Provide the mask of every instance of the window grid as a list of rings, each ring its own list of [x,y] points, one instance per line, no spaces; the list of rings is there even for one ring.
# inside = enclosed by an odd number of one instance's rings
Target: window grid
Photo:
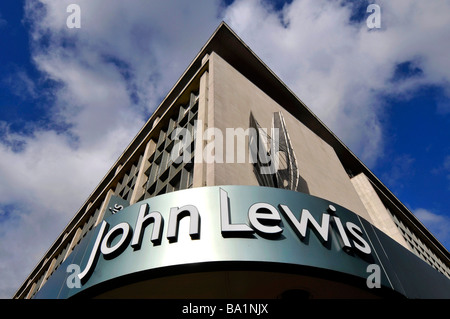
[[[394,222],[400,231],[402,235],[409,245],[414,253],[419,257],[426,262],[431,266],[449,278],[450,278],[450,269],[426,246],[402,221],[398,219],[396,215],[394,214],[388,210],[393,218]]]
[[[167,127],[161,129],[156,145],[155,151],[149,158],[150,165],[145,174],[147,178],[144,195],[140,199],[140,200],[178,190],[186,189],[192,187],[193,183],[193,167],[194,147],[195,143],[194,138],[194,127],[198,112],[198,97],[192,92],[189,104],[185,106],[180,105],[178,114],[173,115],[169,120]],[[177,142],[172,138],[173,133],[176,128],[186,129],[189,133],[191,137],[191,144],[184,148],[190,151],[190,161],[175,161],[172,159],[175,146]],[[177,151],[179,156],[183,156],[183,147]]]
[[[125,200],[130,201],[135,185],[139,171],[140,164],[143,158],[143,154],[141,154],[138,159],[134,162],[130,168],[124,175],[117,185],[115,190],[115,194],[121,198]]]

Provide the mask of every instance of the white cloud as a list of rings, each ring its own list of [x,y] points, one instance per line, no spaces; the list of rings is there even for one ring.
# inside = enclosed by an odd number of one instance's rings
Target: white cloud
[[[449,233],[450,225],[450,217],[448,216],[435,213],[427,209],[421,208],[413,210],[414,215],[423,223],[440,242],[447,246],[450,241],[450,231]]]
[[[382,29],[368,30],[364,19],[360,22],[349,22],[352,15],[350,2],[318,0],[293,1],[290,5],[285,5],[282,11],[275,12],[260,0],[236,0],[226,12],[225,19],[248,44],[328,126],[360,157],[371,167],[383,153],[384,141],[382,122],[384,108],[380,94],[393,94],[397,97],[408,98],[411,91],[425,84],[435,84],[449,88],[450,78],[448,59],[450,26],[447,22],[450,15],[450,5],[448,1],[415,2],[407,1],[377,1],[381,8]],[[406,78],[393,84],[392,80],[397,64],[411,60],[424,72],[419,76]]]
[[[66,25],[66,6],[74,1],[45,0],[25,2],[25,11],[32,39],[32,58],[43,78],[59,84],[48,88],[47,94],[52,96],[52,103],[47,106],[51,121],[41,128],[35,122],[30,134],[11,133],[8,123],[0,122],[0,211],[0,273],[3,279],[0,289],[0,297],[10,298],[31,270],[141,127],[149,113],[153,111],[219,23],[217,1],[188,1],[77,1],[81,8],[82,28],[69,30]],[[22,90],[35,88],[32,82],[23,82]],[[65,129],[53,130],[54,126]]]
[[[7,86],[8,86],[12,93],[24,99],[29,98],[33,98],[37,97],[36,87],[34,83],[27,73],[23,70],[19,69],[12,74],[8,77],[3,79],[2,82]]]
[[[104,146],[96,150],[72,148],[68,142],[68,137],[54,132],[55,131],[35,131],[34,137],[8,135],[10,145],[0,144],[0,175],[2,179],[0,186],[0,207],[3,207],[3,217],[0,217],[0,257],[0,272],[2,276],[2,284],[0,288],[0,297],[11,297],[15,290],[52,243],[106,172],[117,154],[113,140],[106,140]],[[13,151],[14,146],[18,144],[22,146],[19,151]]]
[[[0,164],[0,221],[0,271],[3,279],[0,294],[4,297],[11,296],[23,280],[125,147],[178,78],[219,23],[221,16],[243,39],[341,139],[371,166],[383,152],[383,105],[378,93],[407,96],[411,90],[423,84],[448,85],[450,77],[448,62],[450,26],[447,22],[450,15],[450,1],[377,1],[382,9],[382,29],[369,31],[364,21],[348,23],[352,13],[348,2],[317,0],[295,0],[278,12],[267,6],[266,2],[254,0],[237,0],[229,7],[222,7],[221,1],[181,0],[166,1],[126,0],[107,1],[77,0],[81,10],[81,29],[70,29],[66,27],[67,7],[72,0],[28,0],[25,5],[33,47],[32,55],[34,63],[44,78],[53,80],[60,85],[48,89],[55,100],[48,106],[51,123],[65,127],[63,132],[36,126],[31,136],[8,132],[7,124],[1,123]],[[391,83],[396,64],[412,60],[422,71],[421,75]],[[29,81],[27,88],[35,88]]]

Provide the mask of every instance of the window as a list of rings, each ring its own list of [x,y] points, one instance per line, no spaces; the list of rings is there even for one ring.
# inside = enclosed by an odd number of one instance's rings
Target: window
[[[193,93],[191,93],[189,105],[180,106],[178,112],[178,116],[172,114],[171,118],[167,122],[167,127],[163,128],[159,134],[154,157],[156,159],[150,161],[150,165],[144,198],[148,198],[169,192],[188,188],[193,186],[193,160],[195,139],[189,146],[191,153],[191,158],[190,162],[184,161],[173,161],[173,152],[177,151],[179,156],[183,156],[184,147],[179,148],[169,132],[174,130],[176,127],[188,130],[194,140],[194,125],[197,118],[198,110],[198,97]],[[177,118],[177,122],[174,120]]]

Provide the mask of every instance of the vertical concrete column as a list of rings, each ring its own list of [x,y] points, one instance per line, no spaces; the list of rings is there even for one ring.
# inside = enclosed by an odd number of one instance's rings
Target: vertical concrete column
[[[68,257],[74,248],[77,244],[79,237],[81,236],[82,230],[80,227],[78,227],[70,243],[66,252],[66,255],[64,256],[64,260]]]
[[[118,174],[121,169],[123,165],[121,164],[119,164],[116,169],[115,174],[116,176]]]
[[[46,282],[50,276],[50,275],[53,271],[56,263],[56,257],[54,257],[51,262],[45,274],[44,278],[41,283],[38,290],[40,290],[42,287]]]
[[[159,115],[158,117],[155,118],[152,124],[152,129],[156,126],[160,119]]]
[[[203,132],[207,129],[208,125],[209,101],[209,72],[205,71],[200,79],[199,91],[197,125],[196,129],[194,157],[194,166],[193,187],[201,187],[207,185],[206,176],[206,164],[203,160],[203,151],[205,144],[203,137]],[[206,63],[209,56],[205,56],[202,62]]]
[[[31,299],[31,297],[36,287],[36,283],[34,282],[31,287],[26,296],[25,299]]]
[[[104,215],[107,208],[107,204],[108,204],[111,198],[111,197],[114,193],[114,189],[110,188],[112,189],[109,189],[103,202],[101,206],[100,211],[98,215],[97,219],[94,226],[95,228],[103,219]]]
[[[212,52],[209,58],[209,67],[208,86],[208,90],[207,94],[208,98],[207,129],[208,128],[214,129],[216,127],[215,120],[215,90],[214,86],[215,76],[215,62],[217,59],[217,53]],[[215,186],[216,175],[215,173],[216,165],[215,161],[211,163],[205,163],[206,171],[206,186]],[[214,153],[217,149],[216,141],[216,137],[214,135],[214,144],[215,142]],[[212,143],[210,140],[208,144]],[[202,159],[205,161],[205,158]]]
[[[154,152],[156,148],[156,144],[151,138],[146,145],[142,160],[139,168],[138,169],[138,173],[136,181],[130,201],[130,206],[137,202],[138,199],[144,194],[145,190],[144,186],[143,186],[146,181],[146,177],[145,172],[150,165],[148,159],[153,152]]]

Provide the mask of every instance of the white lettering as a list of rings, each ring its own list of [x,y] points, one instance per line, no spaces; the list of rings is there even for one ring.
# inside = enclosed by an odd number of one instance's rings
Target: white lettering
[[[224,235],[234,233],[236,232],[250,234],[254,232],[248,225],[244,224],[231,224],[230,219],[230,215],[228,200],[229,202],[228,193],[221,188],[219,188],[220,198],[220,204],[221,226],[221,233]]]
[[[224,237],[236,236],[245,237],[254,237],[255,230],[260,236],[268,238],[279,235],[284,231],[281,225],[282,219],[280,213],[287,219],[288,223],[301,239],[307,237],[309,228],[313,230],[319,240],[326,243],[329,238],[331,214],[322,213],[320,223],[307,209],[303,209],[298,219],[287,205],[279,204],[279,209],[269,203],[259,202],[252,204],[248,209],[248,218],[249,224],[231,223],[230,199],[227,192],[219,187],[219,201],[221,232]],[[164,224],[163,216],[157,211],[148,212],[150,208],[147,202],[139,206],[134,229],[126,222],[122,222],[116,225],[108,231],[109,225],[106,221],[102,221],[97,235],[84,270],[81,272],[71,268],[76,271],[67,278],[67,285],[77,286],[74,280],[75,276],[83,283],[90,275],[95,267],[96,260],[100,251],[107,260],[121,254],[131,240],[130,246],[135,250],[141,249],[145,228],[152,224],[150,240],[154,245],[160,245]],[[200,213],[195,205],[185,205],[181,207],[171,207],[169,213],[169,221],[167,231],[167,239],[172,243],[178,241],[178,230],[181,219],[187,216],[189,217],[189,234],[192,239],[200,239]],[[371,254],[371,247],[363,237],[363,233],[360,227],[353,223],[347,222],[344,227],[343,222],[336,215],[336,209],[330,205],[327,211],[331,212],[334,223],[333,229],[340,235],[343,248],[354,248],[365,254]]]
[[[159,244],[161,241],[162,230],[163,224],[163,219],[160,213],[155,211],[150,213],[146,216],[149,206],[146,202],[140,206],[139,214],[136,223],[135,231],[132,240],[131,245],[135,250],[140,248],[143,235],[142,229],[148,224],[153,222],[153,228],[152,232],[151,241],[154,244]]]
[[[200,226],[200,215],[196,207],[192,205],[186,205],[180,208],[176,207],[171,208],[170,211],[169,222],[167,236],[170,242],[177,241],[178,237],[178,228],[179,222],[182,218],[186,216],[190,216],[190,221],[189,234],[192,239],[198,239],[200,234],[199,232]]]
[[[258,231],[267,234],[279,234],[284,230],[277,225],[281,222],[281,218],[276,208],[269,204],[265,203],[257,203],[252,205],[249,209],[248,214],[249,220],[252,226]],[[276,224],[274,225],[266,225],[261,222],[261,220],[267,221]]]
[[[175,128],[171,135],[171,139],[178,142],[173,146],[170,156],[173,162],[177,164],[182,163],[182,162],[187,163],[191,161],[191,149],[190,149],[192,141],[192,137],[190,131],[185,128]]]
[[[78,273],[78,278],[83,282],[84,278],[93,270],[92,267],[95,261],[98,256],[98,250],[100,246],[103,235],[106,230],[108,226],[108,224],[106,221],[102,221],[99,232],[98,234],[95,242],[90,255],[86,266],[84,270],[79,275]]]
[[[76,288],[81,288],[81,284],[80,280],[78,276],[80,272],[80,266],[76,264],[69,264],[67,267],[66,272],[71,273],[67,278],[66,281],[66,283],[69,289]]]
[[[189,303],[189,306],[183,306],[182,313],[185,314],[208,314],[213,317],[217,306],[200,306],[192,305],[192,303]]]
[[[102,242],[100,250],[105,257],[113,254],[124,245],[128,238],[130,233],[130,226],[127,222],[123,222],[113,227],[106,235]],[[110,246],[111,242],[115,237],[117,233],[121,233],[121,236],[118,242],[111,247]]]
[[[209,141],[205,147],[203,155],[203,159],[205,160],[205,163],[223,163],[223,135],[221,130],[215,127],[207,128],[204,134],[204,140]]]
[[[245,141],[246,137],[251,138],[251,136],[256,136],[256,130],[253,128],[249,128],[245,130],[242,128],[226,128],[226,163],[234,163],[235,157],[235,136],[237,139],[236,145],[238,150],[237,155],[236,163],[245,163],[245,152],[241,151],[245,149]],[[252,161],[254,157],[250,151],[249,160],[250,163],[254,163],[257,161]],[[251,145],[249,142],[249,149]],[[252,149],[249,150],[252,151]]]
[[[79,5],[75,4],[71,4],[67,6],[66,11],[68,13],[72,13],[67,17],[66,21],[66,24],[68,28],[81,28],[81,9]]]
[[[376,264],[371,264],[367,266],[366,272],[371,273],[368,277],[366,281],[367,286],[371,289],[374,288],[380,288],[381,286],[381,273],[380,266]]]
[[[370,254],[371,253],[371,249],[368,243],[362,238],[361,233],[362,235],[362,230],[356,225],[350,222],[347,222],[346,225],[347,228],[351,234],[357,241],[353,241],[354,244],[357,249],[366,254]]]
[[[381,28],[381,10],[379,5],[375,4],[370,4],[367,8],[366,12],[373,12],[373,13],[369,15],[366,21],[367,27],[371,29],[376,28]]]
[[[268,310],[267,309],[268,304],[258,304],[260,303],[254,304],[235,304],[237,305],[227,303],[227,307],[226,308],[227,314],[249,314],[253,313],[259,316],[260,315],[264,313],[268,314]]]
[[[225,137],[221,129],[214,127],[205,128],[202,121],[200,120],[194,122],[194,132],[192,133],[186,128],[175,128],[171,134],[171,139],[175,142],[170,153],[170,158],[173,162],[178,164],[182,162],[187,163],[191,162],[192,158],[191,153],[191,146],[194,138],[197,144],[194,149],[195,154],[194,159],[195,163],[231,163],[245,163],[248,154],[248,162],[253,164],[259,162],[261,165],[260,174],[273,174],[277,172],[279,165],[279,129],[272,127],[270,141],[268,139],[267,129],[263,128],[249,128],[245,129],[241,128],[226,128]],[[248,139],[248,153],[245,146],[246,139]],[[224,137],[225,141],[226,158],[224,158]]]
[[[303,209],[300,219],[300,222],[298,221],[290,209],[285,205],[280,205],[283,211],[286,215],[291,223],[302,237],[306,237],[306,234],[308,222],[313,225],[314,229],[318,232],[324,241],[328,240],[329,226],[330,214],[322,214],[322,225],[319,225],[318,223],[307,209]]]

